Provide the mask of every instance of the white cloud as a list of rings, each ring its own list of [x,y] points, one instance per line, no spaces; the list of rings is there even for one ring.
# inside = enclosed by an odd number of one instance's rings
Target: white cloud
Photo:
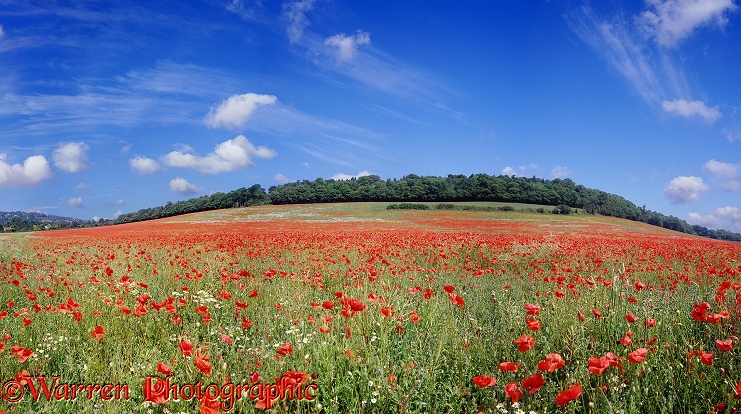
[[[133,145],[134,144],[122,142],[121,143],[125,145],[120,149],[119,153],[123,155],[128,153]]]
[[[0,39],[3,39],[5,37],[5,33],[4,29],[1,24],[0,27]]]
[[[704,164],[703,167],[704,170],[714,175],[720,176],[726,178],[733,178],[737,176],[740,170],[739,165],[724,162],[720,162],[713,159],[711,159]]]
[[[304,30],[311,24],[305,14],[313,9],[314,4],[314,0],[303,0],[299,1],[287,2],[282,5],[282,17],[288,22],[287,33],[289,40],[292,44],[298,43],[303,35]]]
[[[722,183],[718,184],[718,185],[723,191],[730,192],[741,191],[741,182],[737,181],[730,181]]]
[[[567,167],[563,167],[556,165],[551,171],[551,176],[554,178],[560,178],[562,179],[567,177],[570,173],[570,172]]]
[[[81,191],[90,192],[91,190],[91,186],[86,183],[82,182],[73,187],[77,190]]]
[[[36,185],[45,180],[54,176],[48,161],[44,156],[40,155],[28,157],[22,164],[15,164],[11,165],[6,162],[7,154],[0,154],[0,187],[12,187],[31,186]]]
[[[501,173],[502,175],[513,176],[521,176],[536,175],[542,172],[542,168],[538,164],[534,163],[530,163],[530,164],[518,166],[516,169],[512,167],[508,166],[503,169]],[[558,168],[564,168],[557,166],[554,171]]]
[[[206,125],[213,128],[223,127],[234,130],[243,127],[256,110],[259,105],[270,105],[277,102],[277,97],[272,95],[265,95],[250,93],[239,95],[233,95],[218,104],[218,106],[213,107],[204,119]]]
[[[162,169],[160,164],[156,160],[146,157],[141,156],[137,156],[134,158],[129,160],[130,167],[141,174],[150,174],[158,172]]]
[[[664,111],[670,114],[681,116],[687,118],[698,116],[702,118],[706,123],[711,124],[721,117],[720,113],[717,106],[711,108],[707,107],[705,103],[701,101],[689,101],[682,99],[676,99],[671,101],[666,100],[662,101],[662,107]]]
[[[176,193],[184,195],[191,195],[200,192],[200,191],[197,187],[190,183],[185,179],[181,177],[178,177],[170,181],[169,186],[170,190]]]
[[[280,173],[279,173],[274,176],[274,180],[280,184],[285,184],[294,181],[289,179],[284,175]]]
[[[369,176],[373,174],[366,170],[362,170],[364,171],[360,171],[357,175],[351,175],[344,173],[338,173],[332,176],[331,179],[336,180],[349,180],[353,178],[357,178],[365,176]]]
[[[344,33],[335,35],[328,38],[324,41],[324,44],[330,46],[337,48],[337,57],[338,61],[349,61],[353,59],[357,52],[358,46],[370,44],[370,34],[359,30],[353,35],[347,37]]]
[[[125,213],[120,209],[113,213],[112,218],[115,219],[119,217],[121,215]]]
[[[738,9],[733,0],[645,0],[651,10],[647,10],[637,17],[637,21],[649,35],[654,36],[658,44],[668,47],[676,46],[682,40],[690,36],[697,27],[706,26],[716,27],[722,29],[728,22],[727,14]]]
[[[717,107],[709,107],[703,102],[672,98],[693,96],[693,88],[684,68],[684,62],[673,50],[657,45],[640,30],[647,29],[658,36],[658,32],[675,33],[668,29],[675,26],[687,28],[692,27],[689,17],[701,15],[700,11],[704,8],[712,9],[719,4],[731,2],[733,0],[648,0],[649,5],[653,10],[627,20],[620,11],[607,18],[599,15],[587,4],[581,7],[578,11],[565,15],[567,23],[574,32],[579,37],[607,62],[608,66],[628,83],[639,96],[652,105],[659,105],[668,113],[685,117],[698,116],[708,123],[714,123],[721,115]],[[652,15],[657,18],[651,22]]]
[[[126,204],[125,200],[123,199],[118,199],[118,200],[106,202],[105,205],[107,207],[122,206]]]
[[[75,208],[84,208],[84,202],[82,198],[83,197],[75,197],[77,198],[72,198],[68,200],[66,204],[70,207]]]
[[[698,213],[692,212],[688,214],[691,223],[711,228],[719,229],[718,228],[736,232],[741,232],[741,209],[730,206],[726,206],[715,210],[706,215],[702,215]]]
[[[700,194],[708,189],[708,186],[703,182],[702,178],[693,176],[680,176],[671,180],[664,190],[664,194],[672,202],[676,204],[686,203],[687,202],[697,200]]]
[[[88,166],[88,160],[87,151],[89,150],[89,146],[82,142],[71,142],[62,145],[53,152],[52,156],[55,166],[61,170],[66,172],[73,173],[86,170]]]
[[[173,151],[165,155],[162,159],[165,164],[172,167],[190,168],[208,174],[214,174],[224,172],[228,172],[254,165],[253,158],[271,158],[276,155],[275,151],[263,146],[257,147],[253,146],[244,136],[240,135],[235,138],[224,142],[217,145],[212,153],[210,153],[204,157],[192,154],[192,149],[186,146],[179,150]]]

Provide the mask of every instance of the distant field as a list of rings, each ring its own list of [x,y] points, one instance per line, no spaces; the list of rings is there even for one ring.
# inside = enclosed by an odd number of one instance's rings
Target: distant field
[[[459,211],[431,210],[387,210],[388,203],[267,206],[213,211],[125,225],[0,237],[0,376],[3,382],[0,412],[203,412],[370,413],[669,412],[704,413],[741,407],[741,366],[738,341],[741,303],[741,245],[710,240],[624,220],[582,214],[558,215],[520,210],[539,206],[499,203],[474,203],[489,206],[511,205],[516,211]]]

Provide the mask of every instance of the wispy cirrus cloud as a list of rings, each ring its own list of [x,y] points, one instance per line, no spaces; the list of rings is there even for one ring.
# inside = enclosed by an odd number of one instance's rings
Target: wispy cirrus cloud
[[[638,24],[660,45],[667,47],[674,47],[684,39],[692,35],[695,30],[703,26],[721,29],[728,23],[728,15],[738,9],[733,0],[646,0],[648,8],[637,17]]]
[[[316,2],[312,0],[287,1],[283,5],[283,20],[286,24],[286,33],[292,46],[320,69],[315,75],[327,82],[351,89],[361,87],[411,101],[430,110],[443,112],[454,117],[460,117],[461,113],[453,109],[446,101],[461,94],[448,85],[442,77],[422,68],[415,67],[394,56],[384,52],[378,47],[371,47],[371,34],[359,28],[351,36],[344,33],[322,34],[309,30],[310,24],[309,13],[315,9]]]
[[[566,22],[574,33],[607,63],[608,67],[627,82],[638,96],[668,114],[688,118],[699,118],[711,125],[722,116],[717,106],[711,106],[703,101],[691,98],[697,88],[689,82],[688,77],[673,49],[680,40],[690,36],[696,28],[722,16],[732,8],[717,3],[733,3],[729,0],[714,0],[710,2],[701,2],[694,0],[646,0],[648,11],[636,16],[626,16],[620,11],[606,17],[600,15],[589,5],[584,5],[577,10],[565,15]]]
[[[282,4],[282,18],[287,22],[286,33],[290,42],[293,44],[299,43],[303,36],[305,29],[311,24],[306,14],[314,8],[315,0],[301,0],[299,1],[289,1]]]

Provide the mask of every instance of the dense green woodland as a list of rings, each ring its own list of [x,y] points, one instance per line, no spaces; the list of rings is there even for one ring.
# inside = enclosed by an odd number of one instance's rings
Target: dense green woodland
[[[642,208],[619,196],[575,184],[570,178],[549,180],[533,177],[491,176],[486,174],[464,175],[450,175],[446,177],[422,176],[411,174],[399,179],[382,180],[376,174],[347,180],[325,180],[320,178],[270,187],[268,193],[258,184],[226,193],[219,192],[208,196],[203,196],[121,215],[115,220],[101,220],[97,222],[75,222],[73,226],[86,225],[116,224],[161,218],[202,211],[270,204],[301,204],[347,202],[399,202],[403,203],[492,201],[557,206],[552,212],[563,214],[572,212],[569,208],[580,209],[589,214],[597,214],[642,222],[676,231],[724,240],[741,241],[741,234],[720,230],[711,230],[701,226],[690,225],[684,220]]]

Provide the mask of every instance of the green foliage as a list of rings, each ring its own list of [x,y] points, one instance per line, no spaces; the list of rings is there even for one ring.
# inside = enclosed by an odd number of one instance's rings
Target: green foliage
[[[554,214],[561,214],[566,215],[571,214],[571,209],[568,205],[562,204],[560,204],[552,210],[553,215]]]
[[[401,209],[424,210],[429,210],[430,208],[428,205],[419,203],[401,203],[397,204],[392,204],[386,207],[390,210],[395,209]]]
[[[268,196],[259,184],[255,184],[248,189],[242,188],[226,193],[219,192],[215,193],[210,196],[203,196],[181,201],[175,203],[169,202],[164,206],[143,209],[136,212],[121,215],[115,221],[116,224],[148,220],[204,211],[228,208],[245,207],[249,206],[266,204],[270,201]]]

